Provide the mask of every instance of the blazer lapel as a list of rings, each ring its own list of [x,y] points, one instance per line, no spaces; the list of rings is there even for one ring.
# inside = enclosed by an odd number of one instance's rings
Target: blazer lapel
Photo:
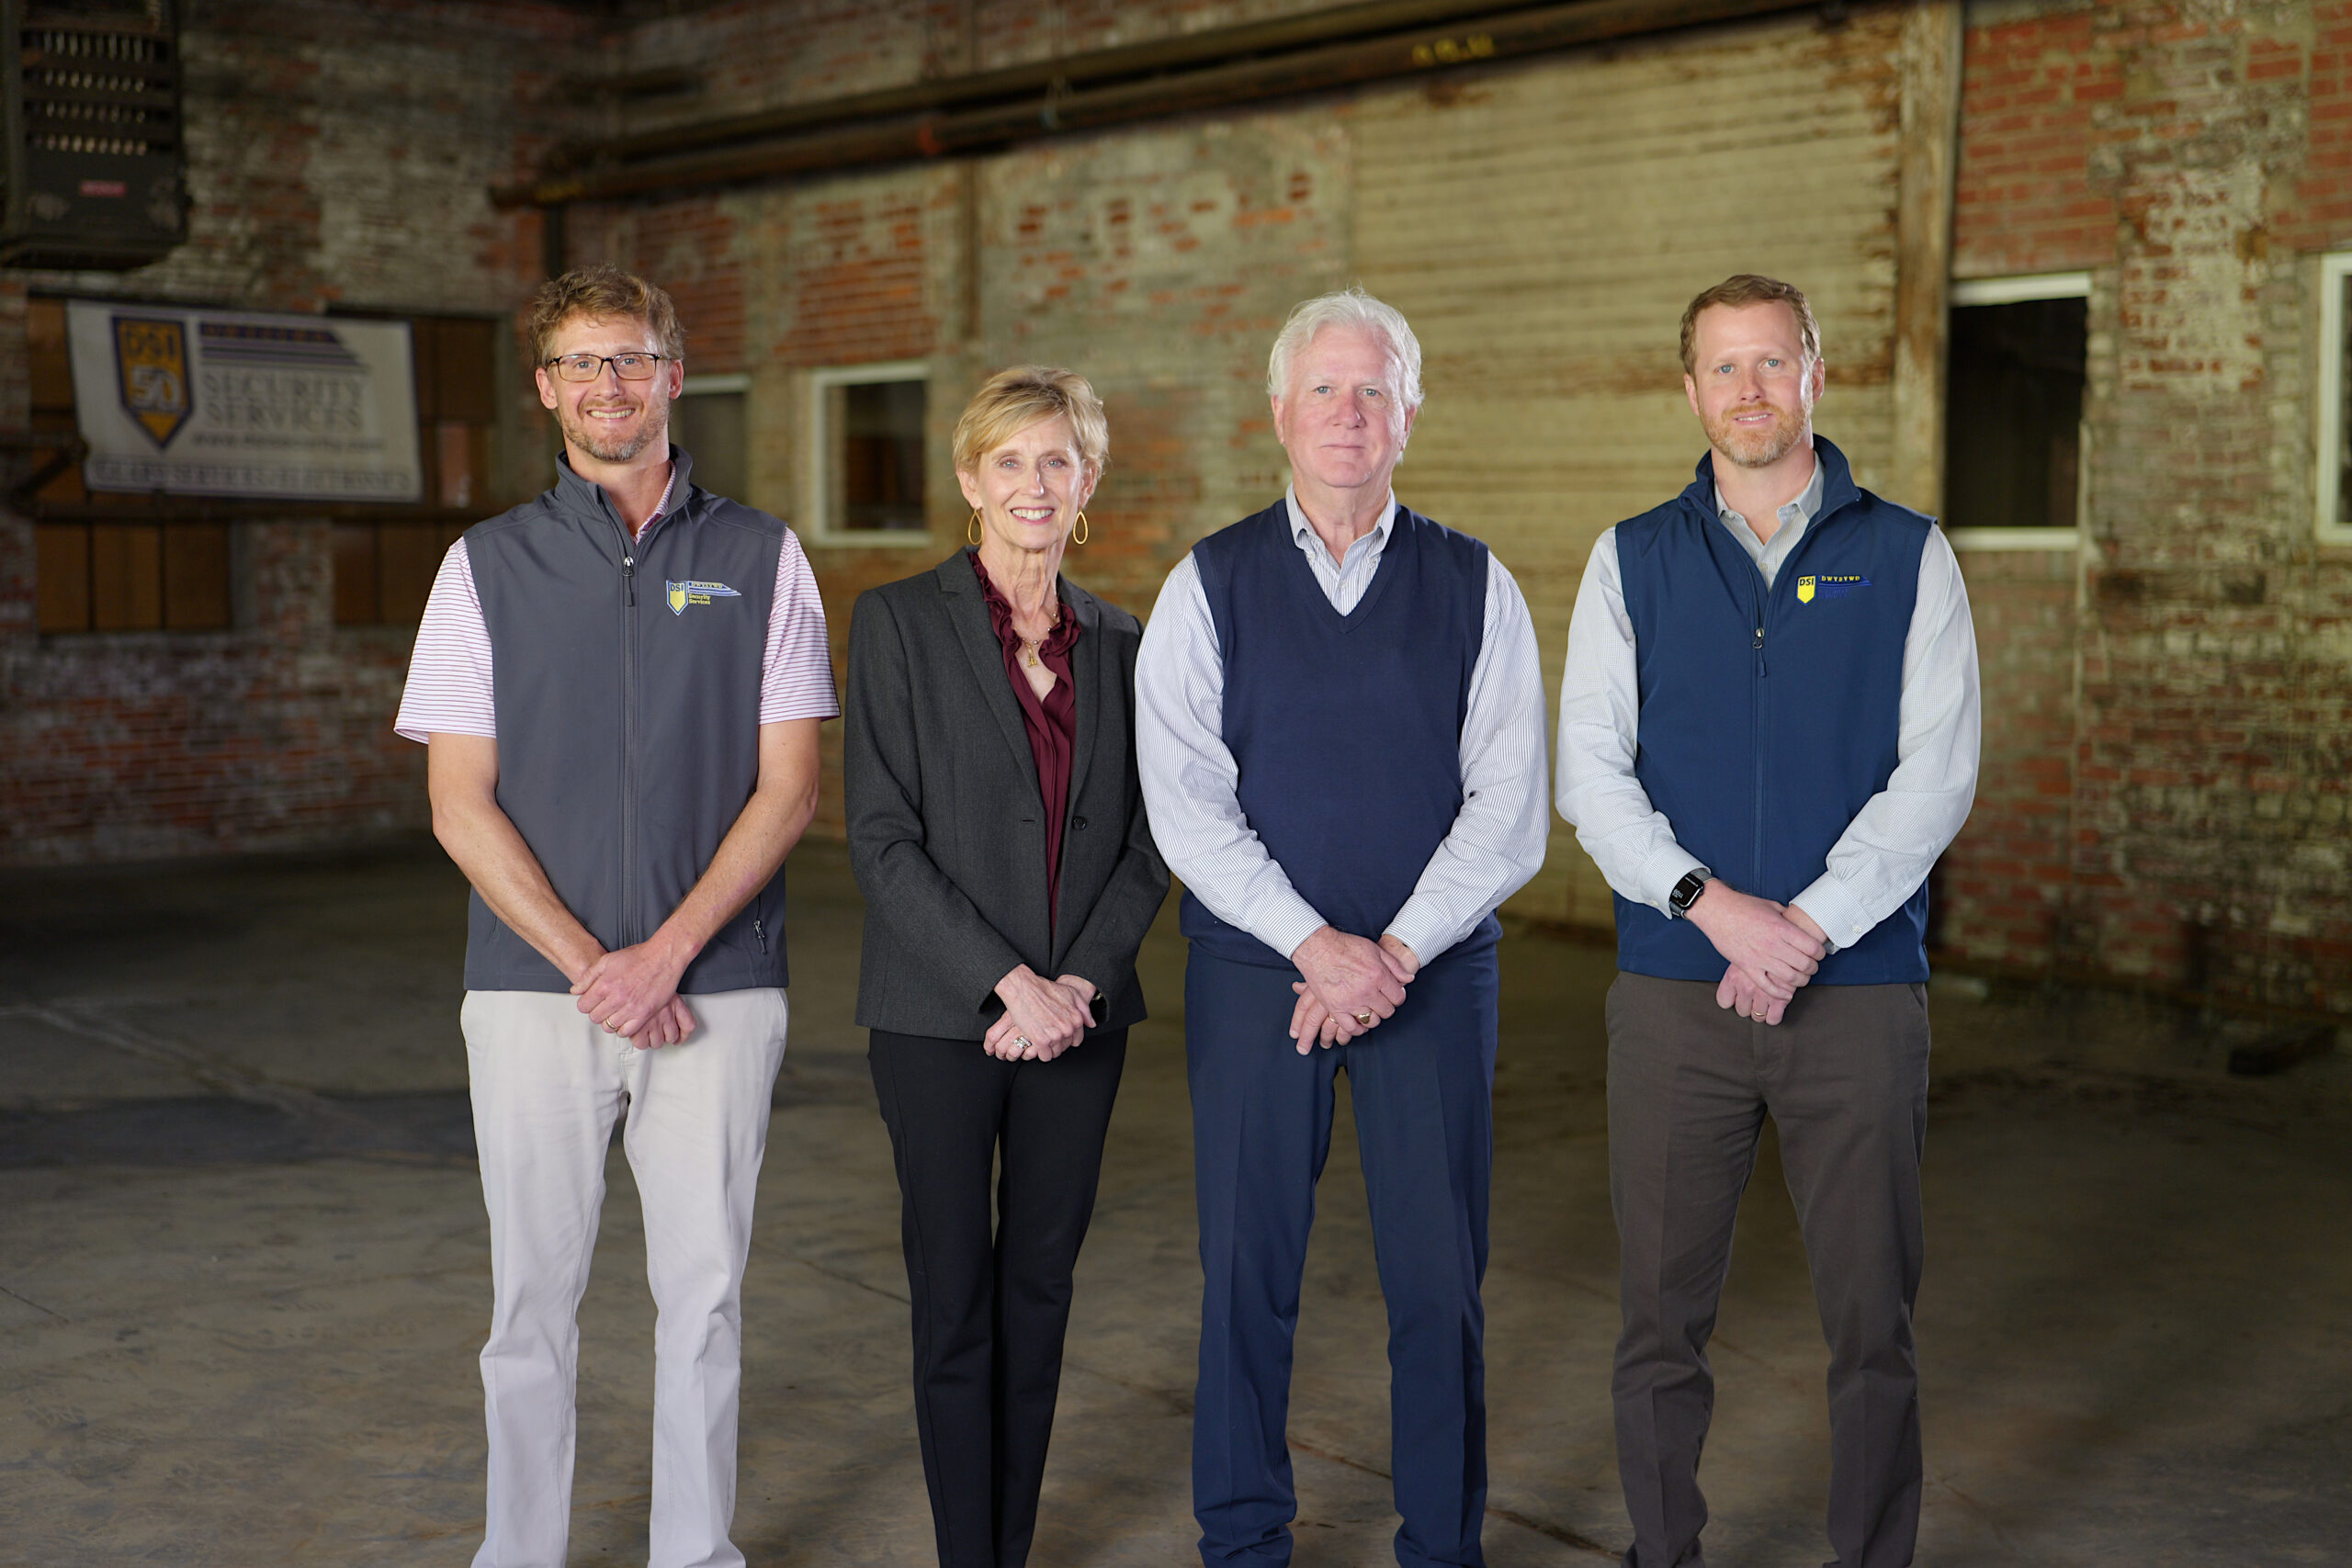
[[[1105,640],[1100,632],[1099,603],[1083,591],[1072,589],[1068,596],[1080,628],[1072,664],[1075,682],[1073,757],[1069,795],[1073,809],[1080,795],[1097,742],[1105,671]]]
[[[1042,805],[1042,792],[1017,700],[1011,690],[1001,647],[995,635],[976,572],[961,550],[939,566],[935,574],[951,620],[984,699],[1012,752],[1019,773],[1026,780],[1033,797]]]

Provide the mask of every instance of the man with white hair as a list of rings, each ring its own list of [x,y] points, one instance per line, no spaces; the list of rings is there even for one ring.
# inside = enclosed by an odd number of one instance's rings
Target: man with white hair
[[[1337,1072],[1348,1072],[1390,1332],[1392,1450],[1399,1564],[1479,1564],[1486,1484],[1482,1310],[1498,989],[1494,909],[1540,868],[1545,846],[1545,719],[1535,635],[1517,584],[1483,545],[1397,504],[1390,479],[1421,406],[1419,346],[1400,312],[1353,288],[1308,300],[1293,310],[1270,355],[1268,390],[1293,483],[1274,505],[1204,540],[1171,571],[1142,641],[1137,666],[1138,753],[1155,840],[1185,885],[1186,1028],[1204,1293],[1194,1422],[1194,1495],[1204,1564],[1288,1562],[1295,1502],[1285,1438],[1292,1345],[1317,1181],[1328,1153]]]

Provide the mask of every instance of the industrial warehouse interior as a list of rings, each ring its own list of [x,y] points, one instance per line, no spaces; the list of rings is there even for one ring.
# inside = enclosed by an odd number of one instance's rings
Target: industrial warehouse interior
[[[674,298],[686,344],[669,427],[699,487],[784,520],[806,558],[842,692],[860,594],[933,570],[968,537],[952,441],[967,400],[1004,366],[1067,366],[1101,392],[1110,450],[1068,581],[1145,621],[1194,546],[1281,498],[1292,473],[1267,397],[1267,351],[1296,302],[1357,284],[1410,320],[1427,397],[1393,482],[1400,502],[1487,546],[1525,595],[1552,723],[1595,541],[1681,491],[1706,453],[1676,341],[1686,302],[1730,274],[1768,274],[1809,295],[1826,381],[1812,415],[1862,489],[1937,519],[1964,579],[1981,687],[1982,751],[1968,819],[1927,875],[1928,1081],[1917,1310],[1921,1565],[2352,1562],[2352,9],[2323,0],[0,0],[10,40],[0,175],[0,1564],[456,1564],[483,1542],[492,1245],[464,1037],[469,881],[435,836],[424,747],[393,732],[429,592],[461,535],[555,485],[564,438],[526,323],[548,279],[612,263]],[[814,813],[784,873],[790,1017],[743,1279],[736,1546],[751,1563],[928,1563],[935,1544],[913,1388],[899,1178],[858,1017],[862,928],[840,721],[824,722]],[[1484,1559],[1498,1567],[1623,1561],[1634,1542],[1611,1398],[1622,1311],[1610,1145],[1611,993],[1623,900],[1556,813],[1541,869],[1502,904],[1485,1318]],[[1142,994],[1080,1256],[1031,1562],[1108,1567],[1194,1561],[1195,1359],[1204,1326],[1184,933],[1171,892],[1135,962]],[[1777,1133],[1766,1122],[1714,1329],[1704,1561],[1748,1568],[1832,1562],[1829,1350]],[[1288,1427],[1300,1565],[1402,1562],[1382,1269],[1345,1074],[1297,1313]],[[635,1175],[616,1139],[581,1322],[571,1563],[645,1560],[653,1508],[654,1315]]]

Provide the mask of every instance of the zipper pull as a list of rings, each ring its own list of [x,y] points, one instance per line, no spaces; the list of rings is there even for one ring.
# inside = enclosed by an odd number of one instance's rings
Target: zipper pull
[[[752,926],[760,952],[763,954],[767,952],[763,919],[756,916]]]
[[[622,562],[628,604],[633,606],[637,604],[634,584],[634,563],[632,555],[625,554]]]
[[[1755,629],[1753,648],[1756,657],[1758,676],[1764,676],[1769,674],[1764,657],[1764,627],[1760,624]]]

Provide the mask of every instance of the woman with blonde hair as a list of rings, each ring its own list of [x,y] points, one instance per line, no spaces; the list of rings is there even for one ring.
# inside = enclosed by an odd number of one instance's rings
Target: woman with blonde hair
[[[1133,682],[1139,623],[1060,577],[1064,549],[1091,533],[1084,509],[1109,457],[1103,406],[1085,379],[1065,370],[1023,366],[991,376],[963,413],[954,434],[954,468],[971,511],[967,545],[934,569],[862,594],[852,614],[844,781],[852,863],[867,905],[856,1021],[870,1031],[869,1060],[901,1188],[918,1428],[942,1568],[1018,1568],[1028,1557],[1054,1410],[1076,1258],[1089,1222],[1128,1028],[1146,1015],[1134,959],[1169,885],[1147,822],[1136,761]]]

